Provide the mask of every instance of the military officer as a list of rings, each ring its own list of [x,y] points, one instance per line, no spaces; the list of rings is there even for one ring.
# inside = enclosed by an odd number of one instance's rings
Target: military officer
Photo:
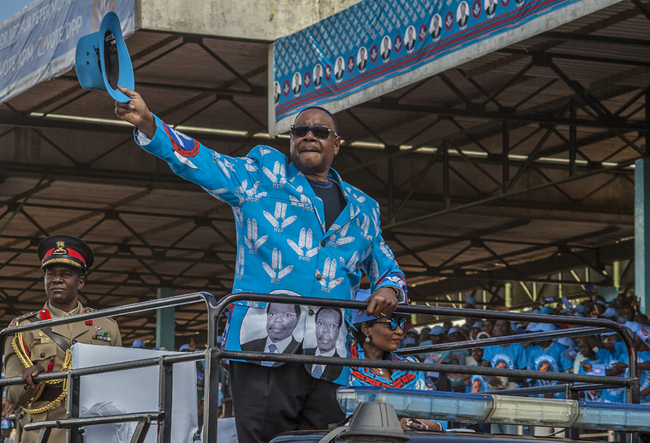
[[[48,420],[63,419],[66,414],[65,400],[67,393],[67,379],[60,379],[37,383],[33,379],[37,374],[69,370],[71,366],[71,356],[70,347],[76,342],[108,346],[121,346],[121,337],[117,323],[113,319],[106,318],[74,323],[20,333],[7,337],[5,344],[5,373],[6,377],[22,376],[24,384],[9,386],[5,395],[10,403],[23,406],[26,413],[23,424]],[[40,311],[35,311],[14,319],[11,326],[92,311],[78,302],[78,292],[85,286],[87,269],[93,264],[94,257],[91,248],[81,239],[68,235],[53,235],[42,240],[38,247],[38,254],[44,273],[44,285],[48,300]],[[61,443],[67,441],[65,429],[53,429],[48,442]],[[37,440],[38,432],[32,431],[23,433],[22,443],[31,443]]]

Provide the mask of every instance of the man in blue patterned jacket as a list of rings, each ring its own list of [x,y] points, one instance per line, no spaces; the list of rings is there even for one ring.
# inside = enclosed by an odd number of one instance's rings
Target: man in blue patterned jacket
[[[175,130],[150,112],[139,93],[124,88],[119,88],[132,100],[127,103],[116,103],[116,116],[136,126],[135,138],[142,148],[167,162],[176,174],[199,185],[216,198],[229,204],[234,212],[237,234],[237,256],[233,292],[283,293],[297,296],[354,300],[363,272],[369,278],[372,293],[367,310],[368,315],[390,317],[399,301],[406,301],[406,282],[391,252],[381,237],[379,204],[356,188],[344,182],[330,166],[339,149],[340,139],[335,118],[323,108],[307,108],[298,115],[292,128],[290,142],[291,164],[285,155],[268,146],[257,146],[244,157],[230,157],[207,148],[195,140]],[[335,399],[335,388],[347,382],[348,372],[324,371],[316,376],[298,364],[271,365],[231,362],[231,385],[239,442],[267,442],[280,432],[298,429],[326,429],[327,425],[345,418]],[[253,342],[257,350],[271,353],[296,352],[316,347],[316,307],[303,306],[294,311],[270,309],[263,303],[239,302],[231,307],[223,345],[227,350],[251,349]],[[343,323],[337,340],[336,355],[346,356],[347,325]],[[327,380],[327,374],[337,374],[337,380]],[[303,345],[296,347],[291,345],[295,340]]]

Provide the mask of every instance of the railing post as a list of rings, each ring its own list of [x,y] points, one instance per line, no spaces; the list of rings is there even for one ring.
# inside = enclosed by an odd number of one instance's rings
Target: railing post
[[[203,440],[204,443],[213,443],[217,442],[218,420],[219,382],[219,366],[221,361],[219,348],[209,348],[206,353],[205,383],[204,388],[204,409]]]
[[[70,372],[68,375],[68,394],[66,400],[66,405],[68,413],[66,414],[66,418],[80,418],[80,409],[79,405],[80,401],[80,378]],[[80,432],[80,428],[75,426],[70,428],[67,432],[70,443],[84,443]]]
[[[172,412],[173,402],[173,365],[165,361],[164,356],[161,356],[159,365],[159,411],[164,413],[163,419],[158,421],[158,443],[171,443]]]

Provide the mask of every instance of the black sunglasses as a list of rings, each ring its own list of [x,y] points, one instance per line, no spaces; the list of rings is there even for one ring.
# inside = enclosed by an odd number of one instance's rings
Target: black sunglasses
[[[300,124],[296,125],[291,125],[291,135],[298,137],[304,137],[311,131],[316,138],[324,140],[328,138],[330,133],[334,134],[335,137],[339,137],[337,133],[329,128],[324,126],[312,126]]]
[[[389,324],[391,330],[395,331],[398,327],[403,330],[405,326],[406,322],[406,318],[404,317],[397,317],[395,316],[388,319],[383,320],[379,319],[374,321],[374,323],[384,323]]]

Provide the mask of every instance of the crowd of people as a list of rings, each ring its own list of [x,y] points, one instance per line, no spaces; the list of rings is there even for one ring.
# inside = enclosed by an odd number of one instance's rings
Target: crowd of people
[[[478,366],[498,368],[608,376],[627,376],[628,357],[625,345],[618,334],[611,332],[597,336],[585,336],[572,339],[567,337],[537,341],[432,352],[424,352],[416,356],[423,362],[440,364]],[[584,300],[574,304],[566,298],[544,300],[543,305],[532,309],[532,314],[598,318],[611,320],[622,324],[636,341],[638,351],[638,367],[640,372],[641,402],[650,402],[650,348],[648,344],[650,333],[647,316],[640,312],[637,298],[622,293],[608,303],[602,296],[585,294]],[[401,338],[400,348],[423,347],[450,342],[456,342],[539,332],[548,332],[572,327],[564,324],[514,322],[488,319],[480,320],[470,319],[455,327],[450,320],[441,325],[419,329],[407,327]],[[444,391],[473,393],[517,388],[527,386],[546,386],[560,383],[556,381],[524,379],[490,376],[456,374],[451,370],[447,373],[427,373],[426,380],[428,388]],[[583,394],[585,400],[600,402],[625,402],[624,388],[587,391]],[[564,391],[538,395],[550,398],[564,398]],[[476,300],[469,296],[464,307],[476,309]]]

